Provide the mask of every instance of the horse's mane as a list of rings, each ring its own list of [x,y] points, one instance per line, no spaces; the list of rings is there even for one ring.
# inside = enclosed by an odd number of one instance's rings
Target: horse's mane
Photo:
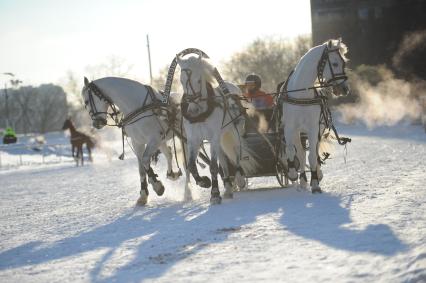
[[[331,45],[331,49],[338,49],[340,54],[345,62],[347,62],[350,60],[344,56],[348,51],[348,47],[343,43],[341,39],[330,39],[330,40],[323,43],[323,45],[328,45],[329,47],[329,43]]]
[[[195,71],[197,71],[201,73],[204,78],[208,83],[213,84],[215,81],[213,74],[215,67],[207,60],[209,59],[203,58],[199,59],[198,56],[190,56],[184,61],[185,67],[188,67]]]

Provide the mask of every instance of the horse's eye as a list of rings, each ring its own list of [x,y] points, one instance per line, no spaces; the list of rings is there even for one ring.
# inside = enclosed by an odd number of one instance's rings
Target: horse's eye
[[[85,100],[84,103],[85,106],[89,105],[88,104],[88,100]]]

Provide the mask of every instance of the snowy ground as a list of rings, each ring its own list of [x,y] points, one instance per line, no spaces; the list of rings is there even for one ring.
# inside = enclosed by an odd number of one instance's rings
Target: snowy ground
[[[251,190],[236,193],[235,198],[217,206],[209,206],[209,190],[197,189],[195,202],[181,203],[183,180],[175,182],[165,181],[166,192],[162,199],[151,194],[148,208],[133,209],[140,188],[135,157],[109,163],[103,158],[93,164],[77,168],[70,162],[47,166],[36,166],[0,171],[0,282],[199,282],[203,281],[230,282],[331,282],[426,282],[426,153],[426,136],[421,126],[400,126],[369,131],[359,126],[338,126],[342,134],[352,136],[353,142],[348,146],[347,163],[343,160],[343,150],[340,146],[324,169],[323,194],[315,195],[294,189],[278,189],[275,178],[251,179]],[[161,178],[165,180],[164,159],[156,166]]]

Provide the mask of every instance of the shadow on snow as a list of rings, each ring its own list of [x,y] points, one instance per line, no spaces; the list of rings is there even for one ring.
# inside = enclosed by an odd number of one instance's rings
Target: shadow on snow
[[[0,253],[0,270],[46,263],[53,260],[60,260],[69,257],[79,257],[83,253],[99,250],[102,255],[90,271],[91,280],[98,282],[115,280],[119,281],[136,280],[160,277],[176,264],[213,244],[224,242],[234,233],[238,233],[240,226],[255,223],[258,216],[270,213],[284,212],[279,220],[278,226],[295,235],[336,249],[359,253],[366,252],[387,256],[391,256],[406,249],[405,245],[399,240],[388,226],[383,224],[372,224],[361,230],[352,229],[342,225],[352,223],[348,209],[341,206],[342,198],[329,194],[315,195],[305,192],[299,192],[293,189],[286,190],[272,190],[268,192],[250,191],[235,194],[235,199],[218,206],[209,206],[205,203],[177,204],[166,203],[155,207],[149,207],[126,214],[105,225],[72,237],[67,238],[49,245],[40,241],[31,242]],[[116,254],[123,250],[124,245],[133,253],[132,260],[115,269],[112,275],[102,275],[103,269]]]

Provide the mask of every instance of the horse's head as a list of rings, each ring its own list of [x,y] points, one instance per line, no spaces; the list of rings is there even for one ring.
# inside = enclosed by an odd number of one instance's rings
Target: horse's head
[[[337,40],[329,40],[326,44],[324,51],[319,63],[318,74],[319,77],[322,82],[329,85],[332,85],[333,91],[336,95],[348,95],[350,91],[349,85],[347,81],[347,76],[345,72],[345,67],[347,60],[345,56],[347,52],[347,48],[345,44],[339,39]]]
[[[107,123],[107,112],[109,105],[108,101],[104,98],[100,97],[94,88],[97,87],[93,83],[89,83],[88,79],[85,76],[84,81],[84,86],[82,90],[82,94],[86,110],[88,110],[92,120],[93,128],[100,129],[104,127]]]
[[[70,119],[71,118],[67,118],[64,123],[62,129],[63,130],[69,129],[72,125],[72,123]]]
[[[206,83],[212,81],[213,66],[210,65],[206,60],[202,58],[202,53],[197,56],[192,56],[186,59],[183,58],[177,55],[176,59],[181,69],[180,81],[183,87],[184,93],[183,100],[188,103],[188,112],[192,114],[196,115],[203,111],[203,108],[205,108],[205,100],[208,94],[207,89]]]

